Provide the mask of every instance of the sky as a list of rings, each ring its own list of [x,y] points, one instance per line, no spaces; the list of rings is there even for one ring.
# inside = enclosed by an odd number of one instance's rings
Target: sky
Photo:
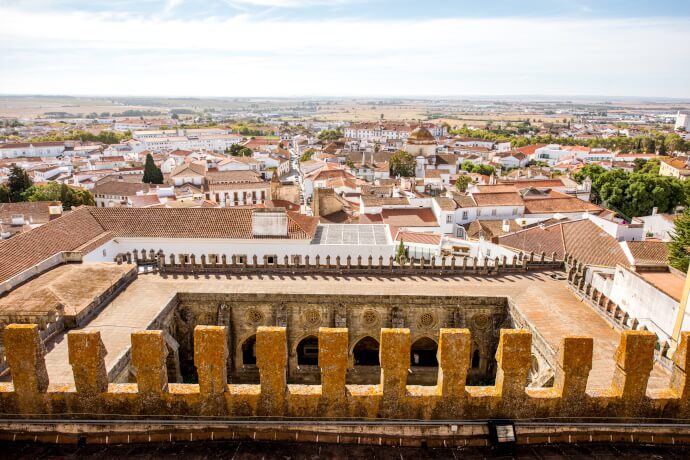
[[[619,97],[624,96],[690,98],[690,0],[454,0],[0,0],[0,94],[226,97],[336,97],[448,97],[518,95]]]

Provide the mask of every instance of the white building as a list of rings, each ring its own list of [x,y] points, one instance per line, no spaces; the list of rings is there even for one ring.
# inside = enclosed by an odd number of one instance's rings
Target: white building
[[[65,150],[65,142],[37,142],[35,143],[0,143],[0,159],[4,159],[26,157],[54,157],[62,155]]]
[[[690,114],[687,114],[678,112],[676,116],[675,129],[678,130],[682,129],[686,132],[690,133]]]

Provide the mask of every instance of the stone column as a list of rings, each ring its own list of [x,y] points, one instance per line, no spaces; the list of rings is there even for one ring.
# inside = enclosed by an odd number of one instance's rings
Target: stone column
[[[347,406],[345,381],[348,364],[348,328],[325,328],[321,327],[319,331],[318,339],[319,347],[319,364],[321,372],[321,400],[319,413],[323,416],[341,416],[347,414]]]
[[[380,355],[381,374],[380,383],[381,391],[383,395],[380,410],[380,417],[400,417],[400,408],[404,403],[404,399],[406,392],[406,385],[408,369],[410,364],[410,329],[394,328],[381,328]]]
[[[564,406],[567,411],[568,404],[572,404],[568,400],[584,398],[588,377],[592,367],[593,347],[593,339],[590,337],[566,337],[561,340],[559,352],[559,357],[555,374],[554,387],[561,397],[565,399]]]
[[[226,366],[228,358],[227,337],[227,329],[223,326],[196,326],[194,332],[194,362],[197,369],[199,384],[199,390],[202,401],[202,412],[207,415],[214,414],[227,414],[227,407],[223,395],[227,390],[227,370]]]
[[[134,332],[131,335],[132,348],[131,353],[132,366],[135,372],[138,390],[142,404],[142,410],[153,415],[164,409],[161,404],[161,400],[168,389],[167,366],[167,348],[162,331],[147,330]]]
[[[286,396],[287,386],[287,354],[286,327],[268,327],[262,326],[257,329],[256,350],[256,359],[260,377],[260,392],[257,415],[274,416],[281,416],[285,414],[287,409],[287,400]]]
[[[69,362],[72,368],[76,390],[79,394],[80,399],[91,398],[108,391],[108,377],[104,359],[107,354],[105,347],[102,342],[99,331],[87,331],[79,330],[77,331],[70,331],[67,336],[68,342],[68,346]]]
[[[688,372],[690,369],[690,332],[682,332],[680,336],[680,340],[673,358],[673,369],[670,381],[670,387],[678,399],[678,404],[683,412],[687,414],[688,407],[690,407],[690,387],[688,379]]]
[[[638,403],[645,398],[648,380],[653,367],[654,355],[654,350],[656,342],[656,336],[653,332],[641,331],[622,331],[620,341],[615,356],[616,365],[612,381],[612,394],[623,398],[627,403]]]
[[[17,396],[18,408],[21,414],[44,413],[43,398],[40,394],[46,392],[49,382],[48,375],[45,364],[45,349],[39,335],[38,325],[32,324],[11,324],[6,327],[4,334],[4,342],[6,359],[11,371],[14,391]]]
[[[527,384],[528,376],[531,365],[531,333],[523,329],[518,330],[502,329],[500,332],[500,338],[496,358],[498,365],[495,384],[497,392],[501,395],[502,399],[508,401],[513,399],[518,400],[525,397],[525,387]]]
[[[441,328],[439,335],[439,344],[438,348],[439,358],[439,363],[438,378],[436,388],[436,393],[444,398],[451,399],[464,399],[465,385],[467,377],[467,372],[470,364],[471,342],[471,337],[469,329],[457,329]]]

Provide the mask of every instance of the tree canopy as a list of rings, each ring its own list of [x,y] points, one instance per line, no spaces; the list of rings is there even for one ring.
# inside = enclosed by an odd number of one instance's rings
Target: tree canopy
[[[460,169],[472,173],[476,173],[489,176],[495,173],[495,169],[493,166],[482,164],[475,164],[469,160],[465,160],[461,165]]]
[[[100,142],[106,144],[117,144],[132,137],[129,131],[122,133],[111,131],[102,131],[97,134],[80,130],[73,130],[65,134],[56,134],[28,139],[27,142],[63,141],[76,140],[83,142]]]
[[[317,137],[321,140],[328,140],[332,141],[337,140],[343,137],[343,134],[341,128],[336,128],[338,129],[330,130],[323,130],[318,133]]]
[[[657,153],[661,155],[673,152],[690,152],[690,141],[686,141],[678,133],[663,133],[652,130],[646,135],[632,137],[621,135],[612,136],[605,138],[592,138],[582,139],[570,137],[560,137],[552,134],[527,136],[521,135],[536,130],[527,119],[511,129],[490,126],[486,129],[472,129],[466,126],[452,130],[451,134],[467,137],[479,138],[497,142],[511,142],[513,149],[533,144],[547,144],[576,145],[594,148],[604,148],[625,153]]]
[[[315,150],[310,148],[303,152],[301,156],[300,157],[300,162],[308,161],[311,159],[315,152]]]
[[[42,185],[34,185],[24,192],[22,201],[27,201],[31,202],[38,201],[61,201],[64,209],[69,209],[73,207],[84,205],[91,206],[95,205],[95,200],[91,192],[85,189],[73,188],[64,183],[52,182]]]
[[[245,156],[252,157],[253,151],[249,148],[243,146],[239,144],[233,144],[225,150],[225,153],[234,156]]]
[[[144,169],[144,175],[142,181],[143,183],[156,184],[163,184],[164,180],[164,177],[160,169],[156,166],[151,154],[147,154]]]
[[[621,169],[606,170],[598,165],[588,165],[573,175],[574,179],[581,183],[586,177],[592,178],[592,201],[619,212],[629,218],[650,214],[655,207],[661,212],[673,212],[679,205],[687,205],[690,200],[690,185],[675,178],[658,175],[658,162],[650,161],[643,164],[639,163],[637,172],[629,173]]]
[[[465,192],[466,191],[468,186],[472,181],[470,177],[466,175],[460,175],[456,180],[455,185],[456,189],[461,192]]]
[[[415,168],[416,164],[415,159],[410,153],[400,150],[391,157],[389,161],[389,167],[390,175],[394,177],[398,176],[407,177],[415,177]]]
[[[668,263],[673,267],[685,273],[688,269],[690,261],[690,256],[689,252],[690,246],[690,210],[686,209],[683,213],[676,218],[674,222],[674,229],[672,232],[672,238],[669,244],[669,250]]]
[[[12,165],[10,168],[10,172],[7,185],[2,187],[3,189],[0,193],[0,200],[3,202],[16,202],[23,201],[23,193],[33,185],[32,180],[24,169],[16,165]]]

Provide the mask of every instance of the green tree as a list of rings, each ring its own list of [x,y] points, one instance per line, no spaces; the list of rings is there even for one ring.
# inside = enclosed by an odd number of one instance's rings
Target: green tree
[[[675,219],[674,226],[671,236],[671,240],[669,244],[669,250],[668,261],[669,265],[685,273],[687,272],[690,261],[690,256],[689,252],[690,246],[690,209],[686,209],[683,213]]]
[[[300,162],[303,162],[308,161],[311,159],[315,152],[315,150],[310,148],[311,149],[307,149],[300,157]]]
[[[415,177],[415,168],[416,164],[415,159],[412,155],[407,152],[401,150],[392,155],[389,161],[389,167],[390,175],[394,177],[400,176],[405,177]]]
[[[246,156],[250,157],[253,153],[251,149],[243,146],[239,144],[234,144],[225,150],[225,154],[229,154],[232,156]]]
[[[633,170],[634,172],[638,172],[644,167],[647,162],[648,161],[642,158],[637,158],[633,161],[634,167],[633,165]]]
[[[323,140],[335,141],[343,137],[343,134],[341,128],[336,128],[338,129],[330,130],[324,130],[320,131],[318,135],[317,134],[318,139]]]
[[[468,160],[464,160],[461,164],[460,169],[464,171],[470,172],[474,172],[475,165],[472,161]]]
[[[9,202],[17,202],[22,201],[22,194],[33,185],[32,180],[24,169],[13,164],[10,169],[10,173],[7,186],[9,194]]]
[[[405,248],[403,240],[401,239],[400,243],[398,246],[396,253],[396,260],[400,265],[404,264],[407,259],[407,255],[406,248]]]
[[[160,169],[156,166],[151,154],[147,154],[144,169],[144,175],[142,181],[143,183],[156,184],[163,184],[164,180],[164,177]]]
[[[480,165],[475,165],[473,172],[483,175],[490,176],[494,174],[496,170],[495,167],[488,165],[482,164],[478,164]]]
[[[455,185],[456,189],[460,192],[465,192],[467,189],[468,185],[472,182],[470,177],[466,175],[460,175],[456,180]]]
[[[82,205],[91,206],[95,205],[95,200],[91,192],[85,189],[72,188],[64,183],[52,182],[42,185],[34,185],[24,192],[23,197],[23,201],[61,201],[64,209],[68,209]]]
[[[10,195],[8,187],[6,185],[2,184],[1,186],[0,184],[0,203],[6,203],[10,201]]]

